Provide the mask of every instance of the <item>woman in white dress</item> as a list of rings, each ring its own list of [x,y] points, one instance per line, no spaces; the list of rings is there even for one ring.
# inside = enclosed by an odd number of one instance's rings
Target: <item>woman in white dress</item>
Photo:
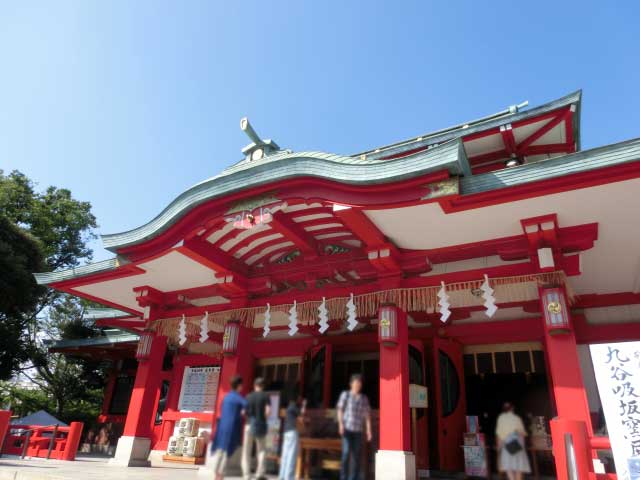
[[[503,406],[502,412],[497,419],[496,430],[496,434],[498,453],[498,463],[500,472],[505,472],[510,480],[522,480],[524,473],[531,473],[529,461],[526,451],[525,444],[525,438],[527,435],[522,419],[514,413],[514,406],[507,401]]]

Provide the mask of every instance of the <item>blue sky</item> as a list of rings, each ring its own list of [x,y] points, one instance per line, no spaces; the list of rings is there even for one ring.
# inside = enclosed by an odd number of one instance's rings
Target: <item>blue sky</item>
[[[291,149],[351,153],[390,143],[495,112],[527,99],[533,106],[583,88],[582,147],[588,148],[640,136],[640,33],[640,2],[571,2],[287,1],[111,1],[0,2],[0,169],[20,169],[43,187],[51,184],[71,189],[76,197],[91,202],[102,233],[119,232],[146,223],[182,191],[241,158],[240,150],[248,141],[239,128],[239,119],[247,114],[260,135]],[[95,242],[95,259],[110,256]]]

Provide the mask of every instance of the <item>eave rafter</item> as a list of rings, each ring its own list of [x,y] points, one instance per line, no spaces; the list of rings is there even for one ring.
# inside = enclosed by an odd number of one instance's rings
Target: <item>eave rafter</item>
[[[246,268],[243,264],[200,237],[196,237],[182,242],[182,245],[176,247],[176,250],[195,261],[208,267],[215,272],[215,277],[218,281],[217,285],[230,295],[241,295],[246,293],[247,283]]]
[[[367,257],[371,264],[383,275],[392,275],[399,276],[402,272],[399,253],[396,247],[361,210],[353,208],[335,210],[335,215],[342,220],[344,224],[349,226],[354,235],[362,241],[365,246]]]
[[[315,238],[307,232],[283,212],[278,212],[272,216],[273,218],[270,225],[273,230],[283,235],[288,240],[294,243],[295,246],[307,257],[311,258],[317,256],[319,253],[319,245]]]

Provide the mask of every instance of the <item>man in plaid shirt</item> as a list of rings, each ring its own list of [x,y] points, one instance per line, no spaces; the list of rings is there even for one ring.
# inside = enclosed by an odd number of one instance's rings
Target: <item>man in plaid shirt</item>
[[[359,480],[361,459],[361,452],[363,440],[363,431],[365,431],[367,441],[371,441],[372,437],[369,399],[361,392],[363,384],[362,375],[354,373],[350,380],[350,389],[341,393],[336,409],[338,414],[339,432],[342,438],[342,451],[340,480]],[[351,460],[353,460],[353,467],[349,473]]]

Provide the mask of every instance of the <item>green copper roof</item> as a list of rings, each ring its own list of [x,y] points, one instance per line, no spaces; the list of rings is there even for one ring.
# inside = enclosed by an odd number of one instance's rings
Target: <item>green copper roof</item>
[[[154,219],[142,226],[126,232],[102,236],[104,247],[114,252],[121,248],[140,243],[166,230],[192,208],[204,202],[245,189],[278,181],[299,177],[318,177],[347,184],[364,185],[397,181],[445,169],[453,175],[470,174],[470,169],[460,139],[416,154],[393,160],[366,162],[356,158],[317,152],[281,152],[256,161],[243,161],[227,169],[219,175],[200,183],[189,189],[178,197]]]
[[[138,342],[139,336],[135,334],[116,329],[110,329],[104,331],[102,336],[92,337],[92,338],[68,340],[59,340],[52,342],[49,348],[51,350],[55,350],[75,348],[94,347],[108,346],[117,344]]]
[[[88,308],[83,315],[83,319],[90,320],[105,319],[109,319],[127,317],[131,317],[131,314],[117,309],[109,308]]]
[[[550,179],[640,160],[640,138],[619,143],[578,152],[551,159],[464,178],[460,178],[460,188],[462,195],[467,195],[506,188],[533,182],[546,180]]]
[[[576,150],[580,150],[580,119],[582,91],[579,90],[561,98],[540,106],[525,110],[519,110],[515,107],[484,118],[425,134],[415,138],[363,152],[354,155],[354,157],[364,157],[369,161],[373,161],[390,156],[396,155],[419,148],[432,145],[440,144],[475,133],[502,126],[508,123],[513,123],[544,114],[574,104],[576,105],[576,112],[573,116],[573,124],[574,138],[577,146]]]
[[[119,261],[115,258],[105,260],[61,271],[48,272],[44,273],[38,273],[34,274],[37,283],[46,285],[57,282],[94,274],[112,270],[118,267]]]

